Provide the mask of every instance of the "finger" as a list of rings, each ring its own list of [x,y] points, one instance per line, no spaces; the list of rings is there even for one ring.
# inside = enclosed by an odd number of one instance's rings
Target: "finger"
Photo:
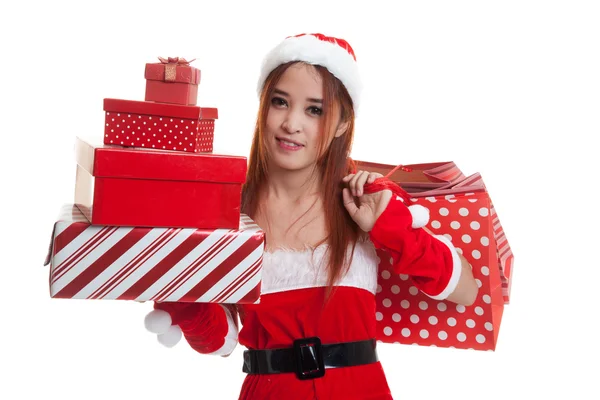
[[[358,180],[362,175],[365,171],[358,171],[350,181],[349,183],[349,187],[353,196],[357,196],[357,182]]]
[[[144,320],[144,324],[147,330],[152,333],[159,334],[163,334],[168,330],[172,323],[172,319],[170,315],[167,311],[155,309],[150,312],[145,316]]]
[[[370,173],[368,178],[367,183],[372,183],[378,178],[383,177],[383,175],[378,173]]]
[[[357,191],[357,196],[362,196],[363,192],[363,188],[368,179],[370,174],[367,172],[366,172],[362,174],[357,181],[356,185]]]
[[[346,176],[341,180],[344,182],[348,182],[353,178],[355,174],[350,174]]]
[[[351,216],[352,216],[358,211],[358,207],[356,205],[354,201],[354,198],[351,196],[350,191],[348,188],[344,188],[342,192],[343,198],[343,202],[345,207]]]
[[[182,332],[180,327],[176,325],[171,325],[166,332],[158,335],[157,336],[158,341],[165,346],[170,348],[174,346],[181,340],[182,336]]]

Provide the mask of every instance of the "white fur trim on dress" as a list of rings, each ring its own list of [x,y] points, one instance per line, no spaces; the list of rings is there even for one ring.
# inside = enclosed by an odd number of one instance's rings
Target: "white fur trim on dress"
[[[238,342],[238,329],[236,324],[231,313],[227,308],[220,304],[226,314],[228,327],[228,331],[225,337],[225,341],[223,346],[215,351],[210,353],[205,354],[212,355],[217,355],[226,356],[232,353],[236,346]]]
[[[308,34],[303,36],[287,38],[269,52],[263,62],[258,83],[258,95],[260,96],[266,79],[271,72],[278,66],[285,63],[293,61],[302,61],[310,64],[323,66],[343,83],[352,99],[355,112],[358,110],[362,85],[357,64],[353,56],[338,44],[333,43],[321,40],[314,36]]]
[[[327,245],[321,245],[314,249],[298,250],[277,249],[277,250],[263,253],[263,270],[261,288],[261,294],[267,294],[302,289],[327,286],[328,273],[327,268]],[[360,288],[375,294],[377,287],[377,270],[379,261],[375,248],[371,241],[359,241],[356,246],[352,261],[347,274],[335,285]]]
[[[428,295],[430,297],[436,300],[441,300],[446,299],[449,295],[453,293],[457,286],[461,275],[462,269],[462,265],[460,257],[457,251],[449,239],[442,235],[433,235],[433,237],[437,239],[446,245],[450,249],[452,256],[453,263],[453,267],[452,274],[448,283],[445,289],[438,295],[434,296]]]

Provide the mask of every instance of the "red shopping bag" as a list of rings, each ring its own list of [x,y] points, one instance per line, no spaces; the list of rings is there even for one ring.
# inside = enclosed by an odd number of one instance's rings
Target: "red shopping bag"
[[[376,317],[377,321],[377,339],[382,342],[481,350],[495,350],[504,307],[509,301],[512,267],[514,258],[487,190],[479,173],[466,177],[453,162],[435,163],[406,165],[394,171],[389,177],[411,195],[411,202],[429,208],[430,216],[427,226],[433,233],[445,235],[471,264],[479,289],[478,297],[473,305],[467,307],[447,301],[434,300],[418,290],[408,276],[395,274],[392,269],[389,255],[378,249],[379,262]],[[395,166],[357,161],[357,168],[387,175]]]

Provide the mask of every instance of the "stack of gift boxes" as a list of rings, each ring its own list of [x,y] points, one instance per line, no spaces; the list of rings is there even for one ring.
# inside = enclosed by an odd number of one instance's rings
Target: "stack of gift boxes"
[[[160,62],[145,64],[146,88],[145,101],[104,99],[105,123],[102,143],[76,138],[76,172],[74,204],[65,206],[55,226],[46,264],[50,264],[50,293],[56,298],[235,303],[254,303],[259,301],[264,234],[248,216],[240,213],[241,191],[247,168],[247,158],[213,154],[213,141],[217,109],[196,106],[201,72],[183,58],[159,58]]]

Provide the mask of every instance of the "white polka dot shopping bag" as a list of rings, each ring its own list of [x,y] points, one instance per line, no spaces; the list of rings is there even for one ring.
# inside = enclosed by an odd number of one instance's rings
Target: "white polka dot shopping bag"
[[[473,305],[467,307],[447,301],[434,300],[418,290],[408,276],[395,274],[390,263],[390,257],[383,251],[377,251],[380,259],[377,295],[377,339],[383,342],[481,350],[494,350],[497,343],[504,305],[508,303],[510,295],[511,273],[514,257],[483,181],[479,172],[466,178],[453,162],[406,165],[389,177],[412,195],[412,204],[419,204],[429,209],[430,218],[427,226],[433,233],[446,236],[470,263],[479,288],[478,297]],[[387,174],[394,166],[363,162],[358,162],[360,169]]]

